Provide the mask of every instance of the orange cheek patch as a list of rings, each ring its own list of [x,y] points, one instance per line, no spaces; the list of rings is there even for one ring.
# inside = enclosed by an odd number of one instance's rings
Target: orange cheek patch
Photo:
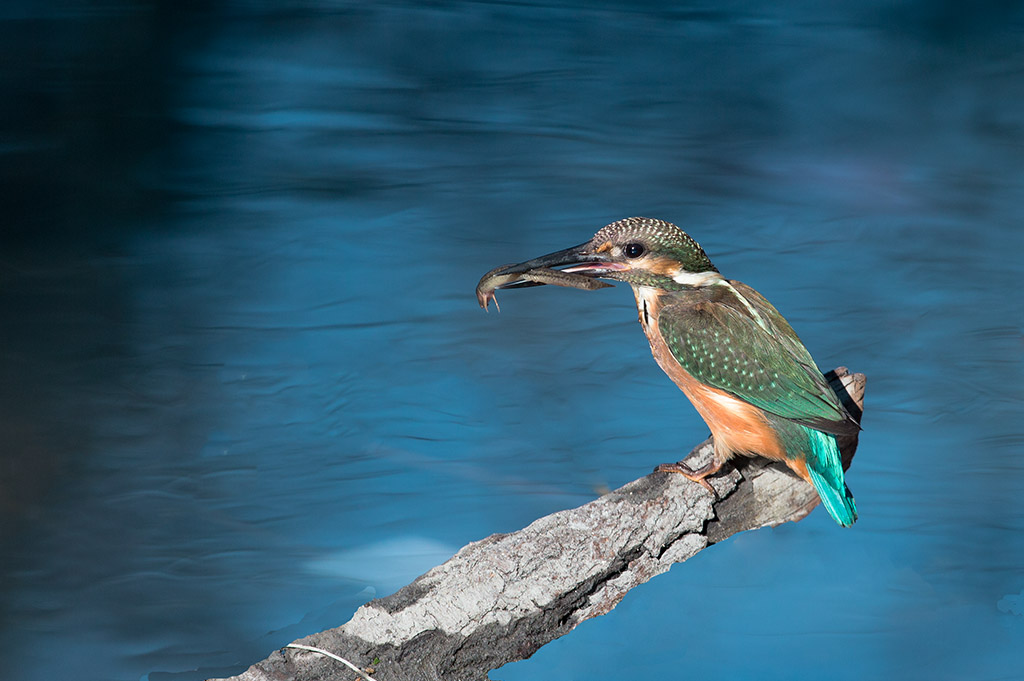
[[[597,253],[603,253],[608,251],[612,248],[612,244],[610,241],[606,241],[594,251]]]
[[[656,274],[664,276],[671,277],[678,273],[679,268],[679,264],[668,258],[649,258],[643,264],[643,268],[648,270]]]

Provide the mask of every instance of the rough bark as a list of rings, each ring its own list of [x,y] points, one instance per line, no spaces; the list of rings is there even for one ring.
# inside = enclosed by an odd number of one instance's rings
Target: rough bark
[[[782,466],[759,459],[744,459],[710,479],[720,498],[716,500],[704,488],[674,473],[652,473],[583,506],[542,517],[518,532],[494,535],[466,546],[444,564],[437,566],[391,596],[366,603],[345,625],[306,637],[295,643],[322,648],[371,671],[375,681],[465,681],[486,679],[487,672],[511,661],[527,658],[546,643],[565,634],[586,619],[609,612],[629,590],[737,532],[803,519],[819,502],[814,489]],[[231,681],[346,680],[356,678],[355,673],[337,661],[314,652],[285,647]],[[842,367],[825,374],[856,418],[862,412],[865,378]],[[696,468],[711,457],[710,439],[692,450],[689,463]],[[839,442],[846,468],[856,449],[856,436]]]

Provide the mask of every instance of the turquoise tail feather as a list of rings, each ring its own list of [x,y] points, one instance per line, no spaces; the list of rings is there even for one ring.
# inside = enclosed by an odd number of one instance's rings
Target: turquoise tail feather
[[[803,426],[799,426],[805,431],[809,441],[807,468],[812,482],[825,508],[836,522],[844,527],[850,527],[857,519],[857,511],[853,496],[845,482],[838,448],[835,436]]]

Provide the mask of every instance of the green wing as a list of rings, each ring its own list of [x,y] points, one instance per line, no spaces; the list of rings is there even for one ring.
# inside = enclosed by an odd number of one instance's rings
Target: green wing
[[[679,302],[662,309],[659,318],[660,333],[674,357],[686,371],[703,383],[725,391],[768,412],[824,432],[839,434],[858,428],[814,363],[808,352],[779,313],[762,296],[746,299],[759,312],[761,319],[775,334],[768,332],[747,310],[720,303],[701,302],[696,304]]]

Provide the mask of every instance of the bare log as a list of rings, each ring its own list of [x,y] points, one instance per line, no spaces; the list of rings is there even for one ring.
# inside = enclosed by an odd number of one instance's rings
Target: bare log
[[[347,624],[294,642],[308,648],[284,648],[230,681],[352,680],[356,673],[337,660],[307,649],[314,646],[368,670],[376,681],[475,681],[487,678],[487,672],[511,661],[527,658],[547,642],[566,634],[586,619],[609,612],[629,590],[735,533],[802,519],[819,503],[814,489],[780,464],[768,464],[764,459],[743,459],[725,473],[709,478],[719,497],[716,501],[703,487],[672,473],[652,473],[582,506],[543,517],[518,532],[494,535],[466,546],[445,563],[434,568],[394,594],[362,605]],[[825,376],[858,420],[863,408],[865,377],[840,367]],[[695,467],[707,461],[711,454],[710,438],[690,452]],[[838,443],[847,468],[858,444],[856,435]]]

